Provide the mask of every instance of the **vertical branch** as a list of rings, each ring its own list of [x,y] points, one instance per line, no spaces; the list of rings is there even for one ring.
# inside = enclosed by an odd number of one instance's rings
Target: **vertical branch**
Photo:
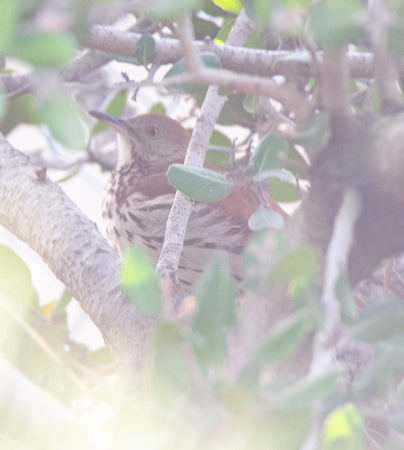
[[[201,68],[201,62],[197,51],[194,44],[194,35],[192,25],[189,16],[182,16],[178,21],[178,25],[177,34],[179,39],[181,43],[182,53],[186,66],[188,72],[193,73],[198,72]]]
[[[187,224],[195,202],[181,193],[177,192],[167,223],[163,246],[157,266],[158,273],[164,278],[176,278],[176,273],[181,255]],[[199,167],[203,166],[207,149],[215,124],[227,98],[218,94],[218,87],[210,86],[208,90],[193,132],[185,160],[185,164]],[[253,24],[242,9],[238,16],[228,38],[226,45],[240,46],[245,44],[253,29]],[[190,32],[190,25],[186,18],[179,22],[180,33],[183,37],[182,42],[186,49],[193,45],[188,39]]]
[[[311,375],[317,375],[323,373],[329,368],[330,364],[334,357],[334,346],[339,337],[341,325],[339,300],[336,296],[336,286],[339,276],[346,271],[349,252],[353,242],[355,224],[361,209],[359,193],[351,189],[347,189],[344,195],[343,201],[335,219],[333,232],[326,256],[322,300],[323,307],[324,323],[322,329],[317,333],[314,346],[314,352],[313,359],[310,371]]]
[[[336,114],[337,115],[347,116],[350,114],[350,110],[347,93],[348,79],[349,74],[346,56],[346,47],[335,49],[325,49],[323,57],[323,61],[321,85],[321,91],[322,105],[326,110]]]

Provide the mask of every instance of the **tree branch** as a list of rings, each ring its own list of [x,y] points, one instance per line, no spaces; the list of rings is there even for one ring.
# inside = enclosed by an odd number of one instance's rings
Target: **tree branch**
[[[218,45],[208,39],[204,41],[194,41],[193,46],[197,53],[206,52],[213,52],[219,56],[223,69],[233,72],[261,76],[266,78],[276,75],[286,75],[295,74],[308,77],[317,75],[317,68],[309,62],[294,61],[290,56],[294,53],[286,51],[272,51],[244,48],[236,44],[226,45]],[[86,46],[97,51],[87,49],[80,55],[71,61],[61,72],[62,78],[68,82],[78,81],[87,74],[109,62],[112,58],[104,52],[113,53],[129,57],[133,57],[136,51],[137,43],[143,34],[119,30],[109,26],[96,25],[91,28]],[[370,53],[360,53],[350,52],[346,55],[349,75],[354,78],[373,78],[375,73],[374,56]],[[180,41],[176,39],[161,39],[156,42],[156,48],[152,63],[157,66],[176,63],[182,56],[182,47]],[[6,93],[13,97],[17,96],[32,89],[30,75],[1,74],[0,79],[4,84]],[[321,63],[323,54],[319,52],[316,59]],[[400,65],[400,74],[404,76],[404,64]],[[239,86],[234,88],[242,87],[245,80],[240,80]],[[250,89],[248,92],[261,93]],[[17,82],[19,89],[14,88]]]
[[[344,195],[343,201],[335,219],[333,232],[327,252],[325,264],[324,282],[322,299],[324,318],[324,323],[321,330],[318,331],[314,342],[313,360],[310,371],[310,375],[314,376],[325,373],[333,363],[335,356],[335,345],[341,338],[340,334],[342,325],[340,314],[340,303],[336,295],[336,285],[341,274],[346,273],[348,257],[354,238],[354,229],[361,209],[359,193],[352,189],[347,189]]]
[[[186,229],[189,218],[193,208],[194,201],[177,191],[175,198],[167,223],[164,242],[159,260],[157,266],[157,270],[163,278],[173,278],[173,273],[177,272],[179,261],[181,256]],[[223,106],[227,98],[218,94],[218,88],[215,86],[210,86],[208,90],[193,132],[185,160],[185,164],[195,166],[202,167],[204,162],[209,141],[218,117]],[[241,45],[246,42],[252,30],[252,23],[243,10],[239,15],[228,38],[227,44]]]
[[[148,338],[154,326],[154,321],[136,311],[127,301],[119,285],[119,261],[116,254],[95,226],[71,201],[60,188],[34,168],[26,156],[11,147],[0,134],[0,224],[7,228],[39,254],[55,274],[65,285],[100,330],[106,343],[111,349],[116,365],[118,376],[126,389],[133,388],[135,382],[141,383],[142,371],[149,364]]]
[[[228,39],[225,45],[219,45],[208,39],[203,41],[194,41],[193,45],[197,52],[213,52],[219,56],[223,68],[237,72],[265,76],[298,74],[302,76],[315,76],[317,72],[316,68],[309,63],[295,61],[291,59],[282,61],[296,52],[262,50],[242,47],[243,44],[230,44]],[[142,34],[119,30],[109,26],[95,25],[91,29],[85,45],[92,48],[129,57],[134,57],[137,44]],[[375,67],[372,53],[362,52],[348,52],[347,57],[350,76],[356,78],[373,78]],[[171,64],[182,58],[181,43],[176,39],[161,39],[156,42],[156,48],[152,62],[160,65]],[[318,52],[318,61],[322,62],[322,53]],[[402,65],[400,72],[404,73],[404,65]]]

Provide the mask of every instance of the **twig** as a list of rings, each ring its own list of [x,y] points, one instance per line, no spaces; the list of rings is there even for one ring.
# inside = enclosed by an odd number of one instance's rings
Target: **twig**
[[[360,212],[360,198],[358,192],[351,189],[347,189],[344,196],[343,201],[335,219],[333,232],[326,256],[324,279],[324,284],[322,297],[324,320],[322,329],[317,333],[314,351],[314,356],[310,371],[311,375],[318,375],[325,372],[329,367],[333,357],[332,350],[337,339],[341,328],[340,312],[340,304],[336,294],[336,284],[340,276],[346,269],[348,256],[353,240],[354,227]]]
[[[193,43],[195,39],[191,21],[190,20],[189,15],[185,17],[181,17],[178,21],[178,25],[177,34],[181,43],[183,57],[186,65],[187,71],[190,73],[195,73],[200,70],[202,65],[197,52]]]
[[[183,247],[183,244],[188,220],[193,208],[194,201],[177,191],[175,198],[167,223],[164,242],[160,257],[157,266],[157,270],[163,278],[168,278],[175,279],[175,274],[177,270]],[[204,162],[207,148],[215,125],[220,112],[227,98],[219,95],[217,86],[210,86],[208,90],[197,121],[191,139],[185,160],[185,164],[202,167]],[[242,45],[248,38],[252,30],[252,24],[243,10],[238,17],[229,36],[227,43],[230,45]]]
[[[272,105],[271,100],[267,97],[261,97],[260,99],[261,107],[264,111],[265,115],[269,120],[263,124],[261,128],[261,133],[265,134],[269,132],[274,132],[285,138],[291,138],[295,137],[296,129],[296,123],[283,114],[279,111]]]

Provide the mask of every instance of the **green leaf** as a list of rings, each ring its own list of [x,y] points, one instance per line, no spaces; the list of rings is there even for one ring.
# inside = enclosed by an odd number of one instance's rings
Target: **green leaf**
[[[297,132],[296,143],[305,147],[306,151],[310,154],[317,152],[323,147],[329,135],[330,123],[330,115],[326,112],[321,112],[310,117]]]
[[[370,342],[374,342],[392,335],[396,332],[396,328],[399,323],[403,321],[403,310],[400,299],[394,298],[389,298],[382,302],[371,305],[367,309],[363,311],[359,318],[352,324],[351,329],[353,339],[355,339]]]
[[[361,450],[366,448],[365,444],[364,425],[361,413],[354,404],[349,403],[332,411],[325,420],[323,428],[322,450],[351,450],[349,449]]]
[[[289,152],[289,146],[288,142],[279,138],[273,134],[267,134],[259,143],[253,154],[252,160],[254,165],[253,174],[256,175],[263,171],[282,168],[285,162]]]
[[[15,44],[14,52],[15,56],[35,66],[44,67],[55,67],[67,63],[74,55],[77,44],[72,35],[67,33],[34,32],[19,39]]]
[[[199,54],[199,56],[204,66],[214,69],[221,69],[221,64],[220,59],[215,53],[209,52],[204,52]],[[166,87],[169,89],[173,89],[180,90],[185,93],[192,94],[200,93],[208,88],[203,85],[186,83],[185,84],[173,85]],[[164,77],[164,79],[169,79],[186,73],[186,65],[184,60],[180,59],[169,70]]]
[[[280,229],[284,227],[285,223],[284,219],[281,214],[278,213],[267,207],[261,207],[251,215],[248,221],[249,228],[253,231],[259,231],[264,229],[271,228]]]
[[[184,340],[181,330],[177,324],[171,323],[163,323],[158,326],[153,336],[152,340],[152,344],[153,350],[158,351],[165,350],[172,347],[178,347]]]
[[[235,183],[225,175],[206,168],[187,166],[180,164],[172,164],[167,171],[167,176],[170,184],[175,188],[189,197],[202,202],[214,202],[222,199],[228,196],[231,192]]]
[[[154,104],[149,111],[149,113],[167,115],[165,107],[163,103],[161,102]]]
[[[203,2],[200,0],[159,0],[161,1],[145,2],[146,6],[142,8],[148,15],[152,19],[157,22],[161,21],[165,21],[176,20],[180,16],[200,9]]]
[[[56,93],[45,100],[41,108],[41,115],[42,119],[48,126],[53,136],[65,146],[71,149],[84,149],[88,141],[88,131],[81,116],[81,113],[77,104],[67,95],[63,93]]]
[[[70,303],[72,301],[73,297],[71,293],[65,289],[64,293],[60,299],[56,304],[52,312],[53,316],[65,314],[66,312],[66,308]]]
[[[280,180],[279,177],[274,177],[271,179],[270,186],[271,196],[275,201],[280,202],[294,202],[299,200],[299,198],[297,190],[296,183],[285,182]]]
[[[242,0],[242,4],[248,16],[257,23],[261,25],[266,25],[270,23],[271,18],[272,0]]]
[[[404,336],[400,335],[394,335],[388,339],[384,340],[378,342],[377,347],[376,346],[378,355],[383,355],[382,360],[385,361],[384,368],[387,372],[387,366],[394,373],[398,371],[402,372],[404,368]]]
[[[242,5],[240,1],[238,0],[212,0],[214,3],[225,11],[237,14],[241,11]]]
[[[204,66],[209,68],[214,69],[220,70],[222,66],[221,63],[219,56],[215,53],[211,52],[204,52],[199,55],[201,59]]]
[[[162,308],[159,282],[159,278],[154,269],[143,252],[138,248],[134,247],[128,251],[124,258],[121,269],[121,283],[129,299],[134,306],[144,313],[151,315],[158,315]]]
[[[210,141],[210,145],[215,146],[219,146],[228,147],[230,151],[230,148],[232,143],[229,137],[223,133],[217,130],[214,130],[211,137]],[[231,151],[227,152],[230,153],[230,152]]]
[[[335,291],[337,298],[341,305],[343,313],[348,317],[351,318],[355,317],[358,313],[357,308],[351,287],[348,280],[346,273],[340,273],[335,287]]]
[[[40,122],[38,115],[38,97],[32,93],[28,93],[18,97],[9,102],[6,113],[1,122],[1,132],[5,135],[16,126],[21,123],[39,124]]]
[[[249,391],[242,385],[226,380],[219,380],[213,384],[213,391],[215,398],[229,410],[238,415],[248,413],[254,405],[254,398],[250,391]]]
[[[98,364],[103,365],[110,365],[114,364],[114,361],[111,354],[110,350],[106,346],[91,352],[90,354],[92,359]]]
[[[219,31],[219,27],[212,21],[208,19],[201,18],[193,14],[192,18],[192,22],[195,38],[197,40],[202,40],[209,36],[213,41],[217,35]]]
[[[178,391],[181,391],[182,395],[187,392],[191,383],[190,376],[190,372],[183,354],[178,347],[170,347],[157,352],[154,358],[154,377],[153,382],[155,390],[159,400],[165,400],[170,404],[178,398]]]
[[[149,34],[144,34],[139,40],[137,44],[136,57],[141,65],[147,66],[151,61],[154,55],[155,51],[156,44],[154,38]]]
[[[16,0],[2,0],[1,4],[0,25],[0,54],[4,52],[10,45],[15,34],[15,28],[18,21],[18,5]]]
[[[307,25],[309,33],[311,33],[314,39],[318,44],[329,47],[340,47],[351,42],[361,34],[361,26],[365,25],[366,15],[366,8],[360,0],[320,0],[312,4],[311,10]]]
[[[218,167],[223,168],[229,160],[231,151],[230,147],[210,146],[209,145],[206,155],[205,159],[205,163],[212,164]]]
[[[118,92],[113,98],[109,104],[105,111],[110,114],[114,115],[118,117],[120,116],[126,104],[127,96],[127,91],[123,94]],[[109,127],[104,122],[97,121],[92,131],[93,135],[97,134],[106,130]]]
[[[294,279],[298,277],[306,278],[307,279],[315,275],[317,268],[317,256],[315,251],[310,245],[302,245],[285,255],[273,269],[270,275],[270,280],[278,282],[286,282]]]
[[[205,160],[205,164],[207,163],[215,165],[222,168],[226,165],[224,164],[229,161],[231,153],[231,142],[229,138],[224,134],[214,129],[212,135],[206,155]]]
[[[16,305],[26,304],[27,302],[36,307],[38,304],[38,295],[32,283],[31,273],[28,267],[22,259],[12,250],[8,247],[0,244],[0,292],[2,296],[10,302]]]
[[[398,24],[392,25],[388,27],[387,32],[389,47],[397,53],[402,56],[404,53],[404,31],[403,22]]]
[[[224,24],[214,40],[216,44],[223,45],[226,41],[235,22],[235,19],[225,19]]]
[[[7,112],[8,104],[7,100],[4,94],[4,90],[3,85],[0,81],[0,122],[2,121],[5,116]]]
[[[229,126],[237,124],[244,120],[252,120],[253,116],[245,111],[243,106],[245,95],[241,94],[228,94],[228,100],[225,104],[218,118],[217,124],[222,125],[229,125]]]
[[[247,448],[256,450],[299,450],[303,448],[305,439],[312,426],[312,416],[308,407],[308,410],[290,411],[285,412],[281,411],[274,411],[270,410],[254,416],[255,430],[256,435],[254,440]]]
[[[284,411],[297,411],[311,406],[316,399],[322,399],[329,395],[335,388],[342,375],[342,371],[339,369],[334,369],[318,377],[306,377],[300,380],[296,383],[286,388],[276,395],[272,406],[274,409]]]
[[[300,310],[289,316],[280,323],[271,331],[269,335],[255,352],[255,358],[265,363],[270,364],[283,359],[292,354],[305,337],[309,329],[309,322],[307,312],[304,310]]]
[[[255,95],[250,94],[245,97],[243,104],[244,109],[249,113],[255,115],[260,109],[261,104],[259,98]]]
[[[284,33],[286,28],[293,29],[297,28],[299,30],[300,27],[296,24],[290,23],[296,20],[292,18],[300,13],[305,12],[306,7],[310,4],[312,0],[241,0],[244,8],[249,17],[262,28],[268,28],[273,20],[276,22],[276,26],[280,26]],[[278,22],[280,16],[284,19],[281,24]]]
[[[198,304],[198,311],[194,318],[193,327],[193,344],[195,353],[200,363],[202,368],[206,369],[212,365],[219,365],[223,363],[226,356],[227,340],[226,329],[236,324],[236,317],[234,299],[234,290],[232,284],[232,278],[227,260],[222,253],[216,253],[204,271],[197,283],[195,290],[195,294]]]
[[[317,281],[315,276],[310,277],[304,276],[298,276],[292,279],[288,286],[288,292],[298,308],[304,308],[306,312],[310,326],[317,329],[321,327],[323,323],[322,303],[319,283]]]
[[[255,182],[260,182],[266,179],[271,178],[276,178],[283,182],[294,183],[296,181],[293,175],[290,171],[283,169],[267,169],[269,170],[264,170],[259,172],[253,178]]]

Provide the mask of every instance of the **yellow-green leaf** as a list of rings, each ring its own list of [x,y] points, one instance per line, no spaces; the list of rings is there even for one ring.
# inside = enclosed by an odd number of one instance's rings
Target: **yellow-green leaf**
[[[77,47],[76,41],[72,35],[67,33],[34,32],[19,39],[15,44],[14,53],[17,57],[36,66],[45,67],[53,67],[62,65],[72,58]]]
[[[349,403],[331,412],[325,421],[323,429],[323,441],[322,450],[332,450],[351,449],[360,450],[365,449],[365,440],[363,420],[360,412],[354,404]]]
[[[202,202],[214,202],[222,199],[228,196],[231,192],[234,186],[234,181],[223,174],[207,168],[203,168],[190,166],[186,166],[182,164],[173,164],[168,168],[167,176],[170,184],[177,189],[189,197]]]
[[[67,148],[80,150],[85,148],[88,140],[88,131],[82,119],[78,106],[70,97],[63,93],[56,93],[46,99],[41,108],[41,115],[42,119],[48,126],[54,138],[61,142]]]
[[[10,248],[4,245],[0,245],[0,293],[6,299],[15,304],[24,302],[28,302],[35,305],[37,301],[37,294],[32,282],[31,272],[23,260]]]
[[[214,3],[225,11],[237,14],[241,11],[242,5],[240,1],[238,0],[213,0]]]
[[[132,248],[126,253],[121,269],[121,284],[127,294],[129,299],[134,305],[138,309],[147,314],[158,315],[161,310],[161,300],[158,276],[145,255],[139,248]]]
[[[9,46],[11,42],[15,32],[15,28],[18,18],[18,11],[17,4],[16,0],[1,0],[0,26],[0,54]]]

